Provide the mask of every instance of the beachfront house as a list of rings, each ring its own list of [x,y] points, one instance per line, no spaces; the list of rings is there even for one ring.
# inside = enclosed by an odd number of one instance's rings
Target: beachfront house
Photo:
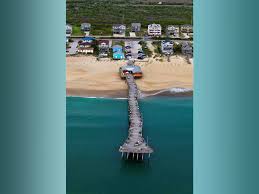
[[[125,58],[124,53],[120,52],[115,52],[117,53],[113,53],[113,59],[116,60],[121,60]]]
[[[161,41],[161,50],[163,54],[168,55],[172,55],[173,53],[173,48],[174,44],[172,40],[165,40]]]
[[[125,58],[122,47],[121,45],[115,45],[112,47],[113,53],[113,59],[118,60],[120,60]]]
[[[132,23],[131,26],[131,31],[134,32],[140,32],[141,30],[141,23]]]
[[[93,54],[94,52],[94,48],[90,47],[79,47],[77,52],[83,54]]]
[[[109,40],[100,40],[98,41],[99,53],[99,57],[107,57],[109,53]]]
[[[166,31],[168,36],[179,37],[180,29],[180,27],[176,25],[169,25],[168,27],[167,25]]]
[[[114,45],[112,48],[113,52],[122,52],[122,50],[123,50],[121,45]]]
[[[81,26],[81,31],[85,32],[89,32],[91,29],[91,24],[89,23],[82,23]]]
[[[72,33],[72,26],[70,24],[66,24],[66,37],[70,37]]]
[[[99,48],[109,48],[110,41],[108,40],[99,40],[98,43]]]
[[[126,30],[126,26],[122,24],[114,24],[112,28],[113,32],[114,37],[115,36],[119,36],[117,35],[121,36],[125,36]]]
[[[186,34],[190,33],[193,33],[193,26],[188,24],[184,24],[186,25],[181,25],[181,33],[188,33]]]
[[[79,47],[88,48],[92,46],[94,44],[91,42],[82,42],[78,43],[79,45]]]
[[[187,42],[183,42],[182,45],[182,54],[190,56],[194,55],[193,54],[193,49],[191,45]]]
[[[148,35],[151,36],[161,36],[162,32],[162,28],[160,24],[149,24],[148,27]]]

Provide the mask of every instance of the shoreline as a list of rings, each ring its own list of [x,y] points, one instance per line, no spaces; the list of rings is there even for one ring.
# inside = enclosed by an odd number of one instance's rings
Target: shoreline
[[[102,91],[92,90],[72,89],[67,89],[67,92],[66,97],[73,97],[92,98],[110,98],[115,99],[119,98],[123,99],[127,99],[128,95],[128,90],[108,90]],[[193,90],[189,89],[181,88],[173,88],[164,90],[144,91],[146,92],[140,91],[140,98],[159,97],[192,97],[193,95]],[[174,90],[183,90],[178,92]]]

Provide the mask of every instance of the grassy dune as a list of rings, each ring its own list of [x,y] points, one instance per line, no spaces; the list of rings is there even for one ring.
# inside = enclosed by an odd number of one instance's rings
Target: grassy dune
[[[193,9],[192,11],[192,6],[180,5],[162,5],[152,4],[152,2],[158,2],[155,0],[145,0],[140,2],[139,0],[68,0],[67,3],[67,22],[75,26],[79,26],[83,22],[88,22],[92,24],[92,33],[97,34],[109,35],[112,33],[111,30],[112,24],[121,23],[127,24],[127,28],[133,22],[140,22],[145,27],[151,23],[160,23],[164,27],[171,24],[190,24],[192,19]],[[174,2],[192,2],[189,0],[163,0],[170,3]]]
[[[165,4],[192,4],[193,2],[193,0],[67,0],[67,2],[79,2],[86,1],[90,3],[99,2],[108,2],[124,4],[159,4],[157,3],[161,2]]]

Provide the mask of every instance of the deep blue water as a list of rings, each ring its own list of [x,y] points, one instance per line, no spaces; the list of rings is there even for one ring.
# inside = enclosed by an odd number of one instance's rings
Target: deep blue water
[[[140,107],[143,114],[144,122],[144,133],[146,139],[148,135],[149,143],[153,148],[154,152],[149,161],[142,162],[122,161],[118,148],[123,142],[127,135],[128,124],[127,109],[127,101],[115,99],[93,99],[87,98],[67,97],[67,193],[72,194],[192,194],[192,188],[193,174],[192,168],[193,156],[192,152],[193,122],[193,113],[192,98],[157,97],[144,99],[140,101]]]

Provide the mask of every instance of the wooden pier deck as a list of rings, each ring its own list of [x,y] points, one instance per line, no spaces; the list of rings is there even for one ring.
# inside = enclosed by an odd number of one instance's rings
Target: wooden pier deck
[[[143,119],[139,109],[138,101],[139,91],[135,82],[134,76],[131,74],[127,74],[126,76],[126,80],[128,87],[128,102],[129,122],[128,137],[122,146],[121,145],[118,151],[122,153],[122,157],[126,157],[127,159],[131,158],[132,159],[144,159],[144,155],[148,153],[148,157],[150,157],[150,154],[153,153],[153,149],[147,144],[142,135],[142,133]],[[126,156],[123,155],[125,154]]]

